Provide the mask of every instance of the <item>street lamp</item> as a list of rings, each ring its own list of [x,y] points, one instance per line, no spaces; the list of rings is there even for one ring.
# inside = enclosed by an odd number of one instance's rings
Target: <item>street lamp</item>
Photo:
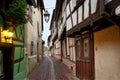
[[[44,16],[46,23],[48,23],[50,16],[49,12],[46,10],[45,11]]]

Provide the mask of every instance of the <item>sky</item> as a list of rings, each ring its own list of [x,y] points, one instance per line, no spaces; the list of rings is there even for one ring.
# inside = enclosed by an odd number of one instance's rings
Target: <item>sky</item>
[[[43,20],[43,25],[44,29],[42,38],[45,42],[45,46],[47,46],[47,41],[48,37],[50,34],[50,29],[49,31],[51,20],[52,15],[53,11],[54,7],[55,9],[56,0],[43,0],[44,2],[45,9],[48,10],[49,14],[50,12],[50,19],[48,23],[45,22],[44,17]],[[43,13],[44,13],[44,12],[43,11]]]

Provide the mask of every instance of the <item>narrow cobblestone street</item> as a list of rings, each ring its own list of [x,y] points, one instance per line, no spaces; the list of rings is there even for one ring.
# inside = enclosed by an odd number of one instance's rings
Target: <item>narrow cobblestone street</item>
[[[70,80],[72,76],[72,74],[70,70],[69,71],[68,67],[58,60],[56,58],[52,57],[45,56],[43,60],[41,61],[40,65],[37,66],[32,73],[28,76],[29,80]]]

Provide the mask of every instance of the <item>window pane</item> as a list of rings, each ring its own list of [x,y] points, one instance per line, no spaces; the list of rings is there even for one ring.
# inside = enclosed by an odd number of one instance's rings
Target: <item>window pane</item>
[[[84,57],[88,57],[89,55],[89,41],[87,37],[85,40],[84,38]]]

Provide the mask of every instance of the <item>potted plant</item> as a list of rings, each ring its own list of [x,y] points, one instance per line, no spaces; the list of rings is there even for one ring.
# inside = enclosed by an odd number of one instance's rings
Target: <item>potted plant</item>
[[[15,25],[16,26],[21,25],[26,23],[27,21],[25,17],[26,13],[26,7],[27,5],[26,0],[16,0],[16,1],[9,5],[9,9],[6,11],[6,15],[5,19],[6,21],[6,25],[11,26]]]

